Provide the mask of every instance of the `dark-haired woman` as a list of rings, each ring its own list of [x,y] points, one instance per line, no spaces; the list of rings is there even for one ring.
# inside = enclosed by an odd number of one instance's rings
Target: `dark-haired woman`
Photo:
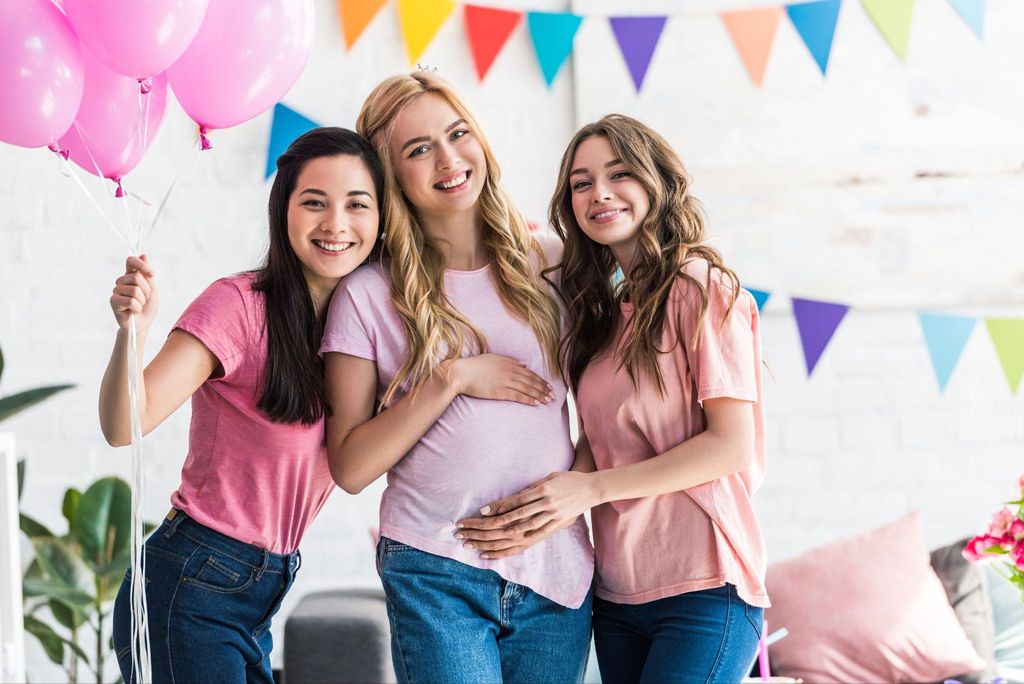
[[[327,305],[338,281],[364,261],[378,243],[383,177],[375,150],[354,132],[338,128],[319,128],[300,136],[279,159],[269,201],[270,247],[261,268],[215,281],[187,308],[144,373],[139,399],[143,433],[151,431],[191,396],[192,410],[189,449],[169,515],[145,543],[145,569],[153,681],[272,682],[270,623],[299,568],[299,540],[334,488],[324,451],[324,419],[329,410],[318,351]],[[158,303],[153,270],[145,258],[131,257],[109,300],[120,330],[98,397],[101,427],[110,445],[125,445],[131,441],[126,367],[128,318],[137,319],[139,364]],[[130,578],[126,576],[115,604],[113,638],[124,681],[135,682],[132,670]]]
[[[582,428],[574,469],[581,472],[554,473],[521,493],[489,504],[488,517],[462,521],[464,538],[491,558],[513,554],[591,509],[597,565],[593,622],[596,650],[604,683],[690,682],[728,683],[741,681],[753,662],[767,605],[765,547],[751,499],[765,476],[765,450],[758,311],[753,299],[707,241],[704,216],[690,190],[691,180],[677,154],[659,134],[632,117],[609,115],[578,130],[565,153],[548,216],[566,243],[558,276],[571,323],[562,344],[569,381],[576,394]],[[617,284],[613,277],[617,266],[625,277]]]

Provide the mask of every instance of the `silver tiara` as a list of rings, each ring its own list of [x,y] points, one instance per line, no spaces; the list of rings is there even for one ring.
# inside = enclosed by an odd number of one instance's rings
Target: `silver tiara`
[[[417,63],[416,68],[418,71],[422,71],[436,74],[439,72],[439,68],[435,66],[428,65],[420,63]]]

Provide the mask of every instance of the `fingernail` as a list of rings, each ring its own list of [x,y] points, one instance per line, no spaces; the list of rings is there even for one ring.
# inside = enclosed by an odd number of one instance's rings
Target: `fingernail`
[[[487,515],[490,513],[490,509],[491,510],[489,506],[486,506],[480,509],[480,513],[483,515]]]
[[[455,538],[458,539],[463,539],[464,537],[464,535],[459,533],[457,534],[455,534]]]
[[[457,523],[456,526],[458,529],[462,529],[465,527],[464,524],[460,523]]]
[[[464,548],[468,549],[472,549],[475,548],[473,544],[468,542],[464,544]]]
[[[486,554],[481,554],[480,557],[481,559],[485,559],[486,560],[491,558],[490,555]]]

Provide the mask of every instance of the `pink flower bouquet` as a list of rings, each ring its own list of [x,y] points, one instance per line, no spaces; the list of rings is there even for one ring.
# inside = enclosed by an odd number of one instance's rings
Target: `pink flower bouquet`
[[[980,564],[1000,559],[1006,572],[999,571],[1005,578],[1020,589],[1024,601],[1024,475],[1017,482],[1018,496],[1015,501],[1008,502],[1007,506],[995,513],[986,533],[974,537],[968,541],[962,552],[963,557],[972,563]]]

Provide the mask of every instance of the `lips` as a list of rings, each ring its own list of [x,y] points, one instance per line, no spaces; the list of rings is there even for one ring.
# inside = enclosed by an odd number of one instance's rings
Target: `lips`
[[[315,239],[311,242],[322,251],[334,254],[342,253],[347,251],[355,244],[354,242],[336,241],[328,241]]]
[[[469,179],[472,175],[472,171],[467,170],[452,175],[439,182],[434,184],[433,188],[446,192],[460,189],[468,184]]]
[[[603,224],[614,220],[627,210],[623,208],[606,208],[592,213],[589,217],[594,223]]]

